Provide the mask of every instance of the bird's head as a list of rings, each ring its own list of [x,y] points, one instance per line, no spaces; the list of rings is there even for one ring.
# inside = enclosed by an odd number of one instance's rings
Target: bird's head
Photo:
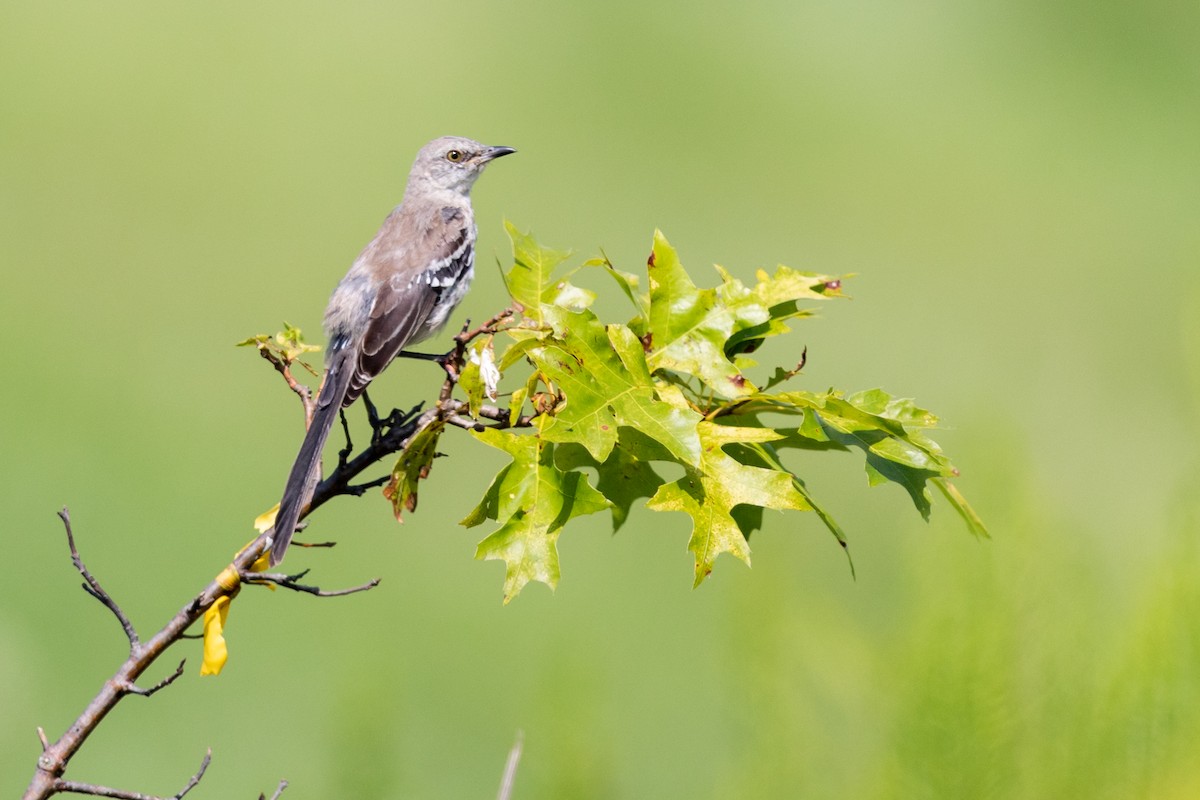
[[[465,137],[441,137],[430,142],[420,149],[415,160],[408,185],[423,184],[427,190],[455,192],[464,196],[468,194],[473,184],[488,163],[496,158],[516,152],[513,148],[500,146],[488,146]]]

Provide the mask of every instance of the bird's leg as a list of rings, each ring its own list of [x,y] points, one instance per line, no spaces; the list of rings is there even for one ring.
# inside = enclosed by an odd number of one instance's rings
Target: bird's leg
[[[372,445],[378,444],[383,435],[383,428],[390,425],[393,414],[386,419],[381,420],[376,407],[370,399],[365,388],[362,394],[362,400],[367,413],[370,426],[372,430]]]
[[[431,354],[402,350],[398,356],[422,360],[435,361],[454,378],[456,376],[449,366],[461,355],[462,344],[459,340],[465,335],[469,328],[469,318],[464,324],[462,331],[455,339],[456,346],[448,352],[440,354]]]
[[[459,355],[456,349],[440,354],[433,354],[421,353],[410,351],[401,351],[398,355],[404,357],[430,361],[437,363],[447,374],[453,380],[457,380],[458,374],[458,370],[456,365]]]
[[[398,353],[398,357],[403,357],[422,360],[433,361],[442,364],[450,355],[449,353],[443,354],[435,354],[423,353],[412,351],[403,350]]]
[[[347,420],[344,409],[339,409],[339,414],[346,441],[345,447],[339,451],[339,469],[345,468],[348,462],[349,456],[354,452]]]
[[[424,401],[419,402],[407,412],[396,409],[392,411],[387,420],[390,427],[397,427],[405,424],[419,415],[423,409]]]
[[[369,397],[368,391],[364,388],[361,396],[368,418],[370,424],[373,429],[378,429],[380,421],[376,407]]]

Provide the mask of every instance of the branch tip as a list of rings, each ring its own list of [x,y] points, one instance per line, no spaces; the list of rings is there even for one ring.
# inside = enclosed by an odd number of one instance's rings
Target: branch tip
[[[53,784],[53,793],[71,793],[92,796],[111,798],[118,800],[180,800],[194,788],[201,780],[211,761],[211,747],[206,753],[197,772],[191,776],[187,783],[180,791],[169,798],[112,788],[106,786],[56,779]]]
[[[149,697],[171,684],[176,680],[183,675],[186,659],[183,659],[179,664],[176,670],[165,678],[152,686],[145,689],[140,688],[131,682],[126,683],[124,688],[126,692],[140,696]]]
[[[65,507],[59,511],[58,515],[64,526],[67,537],[72,563],[85,581],[83,588],[112,612],[122,627],[129,641],[131,650],[135,650],[139,645],[139,637],[131,621],[120,607],[104,589],[83,563],[75,542],[69,509]]]
[[[285,780],[280,780],[279,784],[274,792],[271,796],[270,800],[277,800],[285,789],[286,789],[289,783]],[[259,800],[267,800],[265,794],[260,793]]]
[[[192,777],[181,791],[174,796],[175,800],[179,800],[199,783],[208,767],[211,762],[211,748],[208,748],[199,769]]]
[[[257,573],[242,571],[241,576],[244,582],[254,584],[273,584],[293,591],[306,593],[319,597],[332,597],[343,596],[366,591],[375,588],[382,579],[376,578],[361,585],[337,590],[324,590],[317,586],[302,584],[296,582],[310,571],[305,570],[294,575],[288,575],[280,573]]]
[[[515,780],[515,776],[522,752],[524,735],[522,730],[517,730],[515,741],[507,757],[505,767],[499,792],[496,800],[509,800]]]

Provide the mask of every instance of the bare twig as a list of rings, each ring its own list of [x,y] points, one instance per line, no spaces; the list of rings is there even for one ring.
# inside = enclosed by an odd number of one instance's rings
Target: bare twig
[[[294,591],[307,593],[320,597],[330,597],[343,596],[369,590],[376,587],[381,581],[377,578],[361,585],[344,589],[334,590],[323,590],[318,587],[297,583],[298,579],[307,574],[308,570],[292,575],[276,573],[259,573],[244,571],[240,573],[243,583],[273,584]]]
[[[453,388],[457,382],[465,361],[466,349],[469,343],[480,336],[498,332],[501,324],[519,313],[520,307],[515,304],[488,319],[482,326],[471,329],[469,320],[465,322],[459,333],[454,337],[455,347],[439,361],[448,376],[439,395],[439,404],[443,404],[450,400]]]
[[[302,548],[319,549],[330,549],[337,546],[337,542],[333,541],[328,541],[326,542],[294,542],[294,545]]]
[[[283,791],[287,788],[288,784],[287,780],[281,780],[278,785],[275,791],[271,796],[270,800],[278,800]],[[266,795],[260,793],[259,800],[267,800]]]
[[[299,383],[291,373],[290,365],[265,348],[260,346],[259,352],[262,357],[272,364],[281,375],[291,390],[299,397],[304,410],[306,426],[310,423],[314,410],[314,400],[312,391],[306,385]]]
[[[446,417],[446,422],[457,427],[467,430],[478,431],[483,430],[484,425],[477,420],[471,418],[460,414],[451,414]]]
[[[501,785],[496,800],[509,800],[515,780],[515,775],[523,749],[523,731],[517,730],[516,739],[507,757]]]
[[[360,497],[371,489],[380,487],[388,483],[391,477],[389,473],[380,477],[364,483],[351,485],[349,483],[345,488],[344,494]]]
[[[104,682],[100,690],[76,720],[57,741],[44,748],[37,761],[37,768],[23,796],[24,800],[40,800],[62,792],[89,793],[94,795],[122,798],[143,796],[135,794],[112,794],[121,791],[63,780],[62,776],[70,760],[107,715],[123,698],[132,694],[152,693],[175,681],[174,676],[147,690],[134,690],[136,680],[173,644],[181,639],[189,629],[218,598],[232,591],[215,578],[185,605],[150,639],[140,642],[133,638],[128,656],[112,677]],[[231,568],[245,570],[265,552],[270,537],[265,534],[258,538],[235,558]],[[188,791],[198,781],[209,761],[207,756],[201,768],[184,792]],[[108,597],[97,583],[91,583],[91,587],[98,597]],[[72,533],[70,540],[73,556],[77,557]],[[62,516],[66,523],[69,518],[64,509]],[[81,563],[76,566],[83,572]]]
[[[169,685],[182,676],[187,659],[181,660],[175,672],[165,678],[147,689],[142,689],[131,683],[126,686],[125,690],[130,693],[145,697],[149,697]]]
[[[211,760],[211,748],[208,749],[200,767],[196,774],[192,777],[182,790],[174,796],[175,800],[179,800],[198,784],[205,772]]]
[[[484,324],[473,330],[469,329],[469,321],[455,338],[455,343],[464,346],[479,336],[498,332],[501,324],[522,311],[522,307],[515,303],[509,307],[489,318]]]
[[[521,415],[516,422],[510,424],[511,411],[507,408],[502,408],[486,404],[483,404],[478,411],[480,417],[496,421],[502,423],[497,427],[529,427],[536,415]]]
[[[57,513],[65,526],[72,562],[85,581],[83,588],[111,611],[120,623],[129,641],[131,648],[137,648],[139,640],[138,635],[132,623],[119,606],[101,586],[95,577],[91,574],[83,563],[75,543],[69,510],[65,507]]]
[[[63,780],[55,780],[54,791],[60,793],[69,793],[110,798],[115,798],[119,800],[168,800],[160,796],[122,790],[104,786]],[[198,784],[202,778],[211,761],[211,748],[206,754],[199,769],[179,792],[171,796],[170,800],[180,800]]]

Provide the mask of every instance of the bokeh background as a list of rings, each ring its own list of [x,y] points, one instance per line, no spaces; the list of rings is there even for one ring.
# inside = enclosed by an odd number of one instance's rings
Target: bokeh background
[[[189,674],[161,696],[125,701],[71,765],[70,777],[170,795],[212,746],[215,760],[195,797],[252,797],[288,778],[287,797],[494,797],[508,746],[525,731],[515,797],[1200,797],[1200,580],[1195,419],[1200,411],[1200,8],[1183,2],[646,2],[46,3],[9,0],[0,7],[0,306],[5,377],[0,421],[0,795],[17,796],[34,770],[37,724],[57,738],[124,656],[124,637],[106,611],[79,590],[55,511],[69,504],[85,560],[148,635],[251,538],[250,520],[275,501],[301,432],[297,405],[265,363],[233,342],[291,321],[316,338],[327,293],[400,195],[413,152],[428,138],[454,132],[521,150],[492,168],[474,193],[481,232],[478,286],[456,319],[500,309],[505,217],[583,258],[603,250],[623,269],[638,271],[660,226],[698,277],[717,261],[745,278],[777,263],[854,277],[851,302],[831,304],[771,356],[784,363],[808,345],[807,389],[881,387],[938,411],[948,426],[938,437],[964,473],[959,485],[989,523],[994,539],[976,542],[943,502],[926,525],[896,486],[868,490],[857,456],[821,457],[805,477],[850,533],[858,580],[814,517],[779,514],[753,539],[754,569],[723,558],[711,580],[693,592],[685,516],[639,512],[615,538],[600,515],[574,524],[562,537],[563,582],[555,594],[538,585],[501,607],[501,565],[471,560],[481,530],[457,527],[504,459],[460,436],[448,439],[416,515],[398,527],[377,495],[323,509],[316,528],[339,548],[293,556],[327,587],[383,578],[378,591],[342,600],[247,591],[229,618],[231,661],[220,678],[198,678],[198,643],[180,646]],[[387,373],[374,397],[398,405],[430,395],[438,376],[429,365],[406,364]]]

